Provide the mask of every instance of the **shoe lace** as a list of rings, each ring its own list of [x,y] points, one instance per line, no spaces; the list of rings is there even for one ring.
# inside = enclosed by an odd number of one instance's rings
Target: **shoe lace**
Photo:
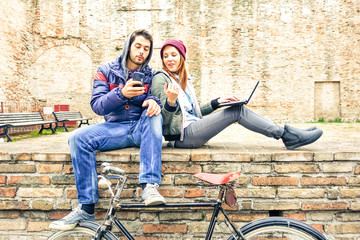
[[[70,214],[69,214],[63,218],[63,220],[67,220],[71,219],[81,212],[81,211],[80,207],[75,208]]]
[[[155,183],[156,184],[148,184],[146,188],[147,188],[147,192],[148,196],[155,197],[162,196],[159,193],[157,189],[159,188],[159,185]]]

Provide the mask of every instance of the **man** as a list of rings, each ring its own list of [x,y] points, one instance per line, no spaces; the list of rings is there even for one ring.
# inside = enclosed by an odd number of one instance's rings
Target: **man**
[[[105,64],[99,68],[94,80],[92,96],[90,104],[94,112],[105,117],[106,122],[85,127],[72,132],[69,138],[69,143],[77,190],[79,206],[62,219],[51,223],[50,228],[62,230],[66,230],[74,228],[80,220],[94,221],[94,207],[98,199],[95,150],[106,151],[131,147],[140,147],[140,165],[139,182],[143,188],[142,199],[146,205],[153,205],[165,203],[164,197],[159,194],[157,189],[161,181],[162,122],[160,103],[158,99],[150,95],[150,88],[153,77],[156,71],[151,69],[148,65],[152,55],[153,43],[152,37],[146,30],[137,30],[131,34],[125,42],[121,56],[114,62]],[[135,72],[140,72],[144,74],[143,86],[137,86],[141,82],[131,79]]]

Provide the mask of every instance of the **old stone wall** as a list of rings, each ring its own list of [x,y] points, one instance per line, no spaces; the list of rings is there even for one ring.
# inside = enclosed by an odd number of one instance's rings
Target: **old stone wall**
[[[206,186],[200,187],[193,174],[198,172],[227,173],[231,170],[242,172],[235,191],[238,198],[236,206],[232,209],[224,204],[227,213],[238,228],[251,221],[277,214],[306,222],[325,234],[331,239],[354,240],[359,239],[360,204],[358,200],[360,195],[360,152],[281,152],[269,153],[228,152],[206,149],[186,150],[165,148],[162,154],[162,171],[164,175],[159,191],[170,202],[184,202],[215,201],[218,193],[217,188]],[[61,218],[68,214],[72,207],[77,206],[77,195],[69,153],[8,153],[4,151],[0,153],[0,239],[10,239],[45,240],[53,233],[49,227],[50,222]],[[211,216],[211,210],[207,209],[138,210],[120,210],[117,215],[120,220],[136,239],[204,239]],[[97,163],[108,162],[123,169],[134,178],[139,172],[139,150],[131,149],[107,152],[97,154]],[[137,179],[129,179],[126,187],[121,196],[123,202],[139,202],[141,194]],[[96,206],[96,222],[102,223],[108,206],[110,194],[103,189],[99,191],[100,199]],[[214,239],[227,239],[230,234],[224,223],[216,224]],[[222,214],[218,221],[223,222]],[[114,226],[114,232],[118,231]]]
[[[155,51],[151,63],[154,68],[160,69],[159,49],[164,41],[170,38],[182,39],[188,47],[187,65],[195,83],[200,101],[207,101],[218,96],[232,95],[246,98],[258,79],[261,83],[250,104],[256,111],[277,121],[302,121],[323,118],[327,119],[341,118],[345,120],[359,120],[360,104],[359,56],[360,46],[360,6],[359,1],[311,0],[264,0],[260,1],[246,0],[195,0],[151,0],[12,0],[0,2],[0,30],[2,34],[0,41],[0,68],[2,75],[0,82],[0,102],[33,102],[50,107],[59,104],[69,104],[71,110],[79,110],[86,116],[96,117],[89,107],[93,76],[102,63],[115,60],[120,53],[125,38],[135,29],[146,28],[153,34]]]

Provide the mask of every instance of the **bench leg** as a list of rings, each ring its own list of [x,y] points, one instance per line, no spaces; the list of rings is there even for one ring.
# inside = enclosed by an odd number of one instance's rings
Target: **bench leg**
[[[41,130],[40,128],[39,134],[42,134],[42,131],[45,129],[50,129],[52,132],[53,135],[55,132],[52,126],[52,124],[49,124],[49,127],[44,127],[44,125],[41,125]]]
[[[83,124],[85,124],[89,125],[89,124],[88,120],[81,120],[81,121],[78,127],[80,128]]]
[[[7,139],[7,142],[11,142],[12,140],[12,139],[8,133],[8,129],[6,126],[4,129],[4,133],[0,135],[5,135]]]
[[[67,129],[64,121],[60,121],[62,122],[57,122],[55,123],[56,125],[54,129],[55,129],[55,132],[57,128],[64,128],[67,133],[68,131],[68,129]],[[62,124],[62,125],[59,124],[63,123]]]
[[[54,130],[51,123],[50,125],[50,129],[52,132],[53,135],[56,131],[55,128]]]
[[[44,129],[44,125],[41,125],[41,130],[40,128],[39,134],[42,134],[42,132]]]
[[[8,133],[5,134],[5,135],[7,138],[7,142],[11,142],[12,140],[12,139]]]

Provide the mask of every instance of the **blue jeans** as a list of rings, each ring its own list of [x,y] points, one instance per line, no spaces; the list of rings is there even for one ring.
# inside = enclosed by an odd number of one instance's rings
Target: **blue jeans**
[[[135,121],[119,122],[109,122],[92,125],[77,129],[70,134],[68,143],[70,147],[70,151],[76,183],[79,204],[88,204],[97,203],[98,199],[96,157],[95,150],[107,151],[132,147],[140,147],[140,164],[139,183],[161,183],[161,161],[162,139],[162,118],[161,114],[157,116],[149,117],[145,115],[147,111],[145,110],[142,114],[139,120]]]

